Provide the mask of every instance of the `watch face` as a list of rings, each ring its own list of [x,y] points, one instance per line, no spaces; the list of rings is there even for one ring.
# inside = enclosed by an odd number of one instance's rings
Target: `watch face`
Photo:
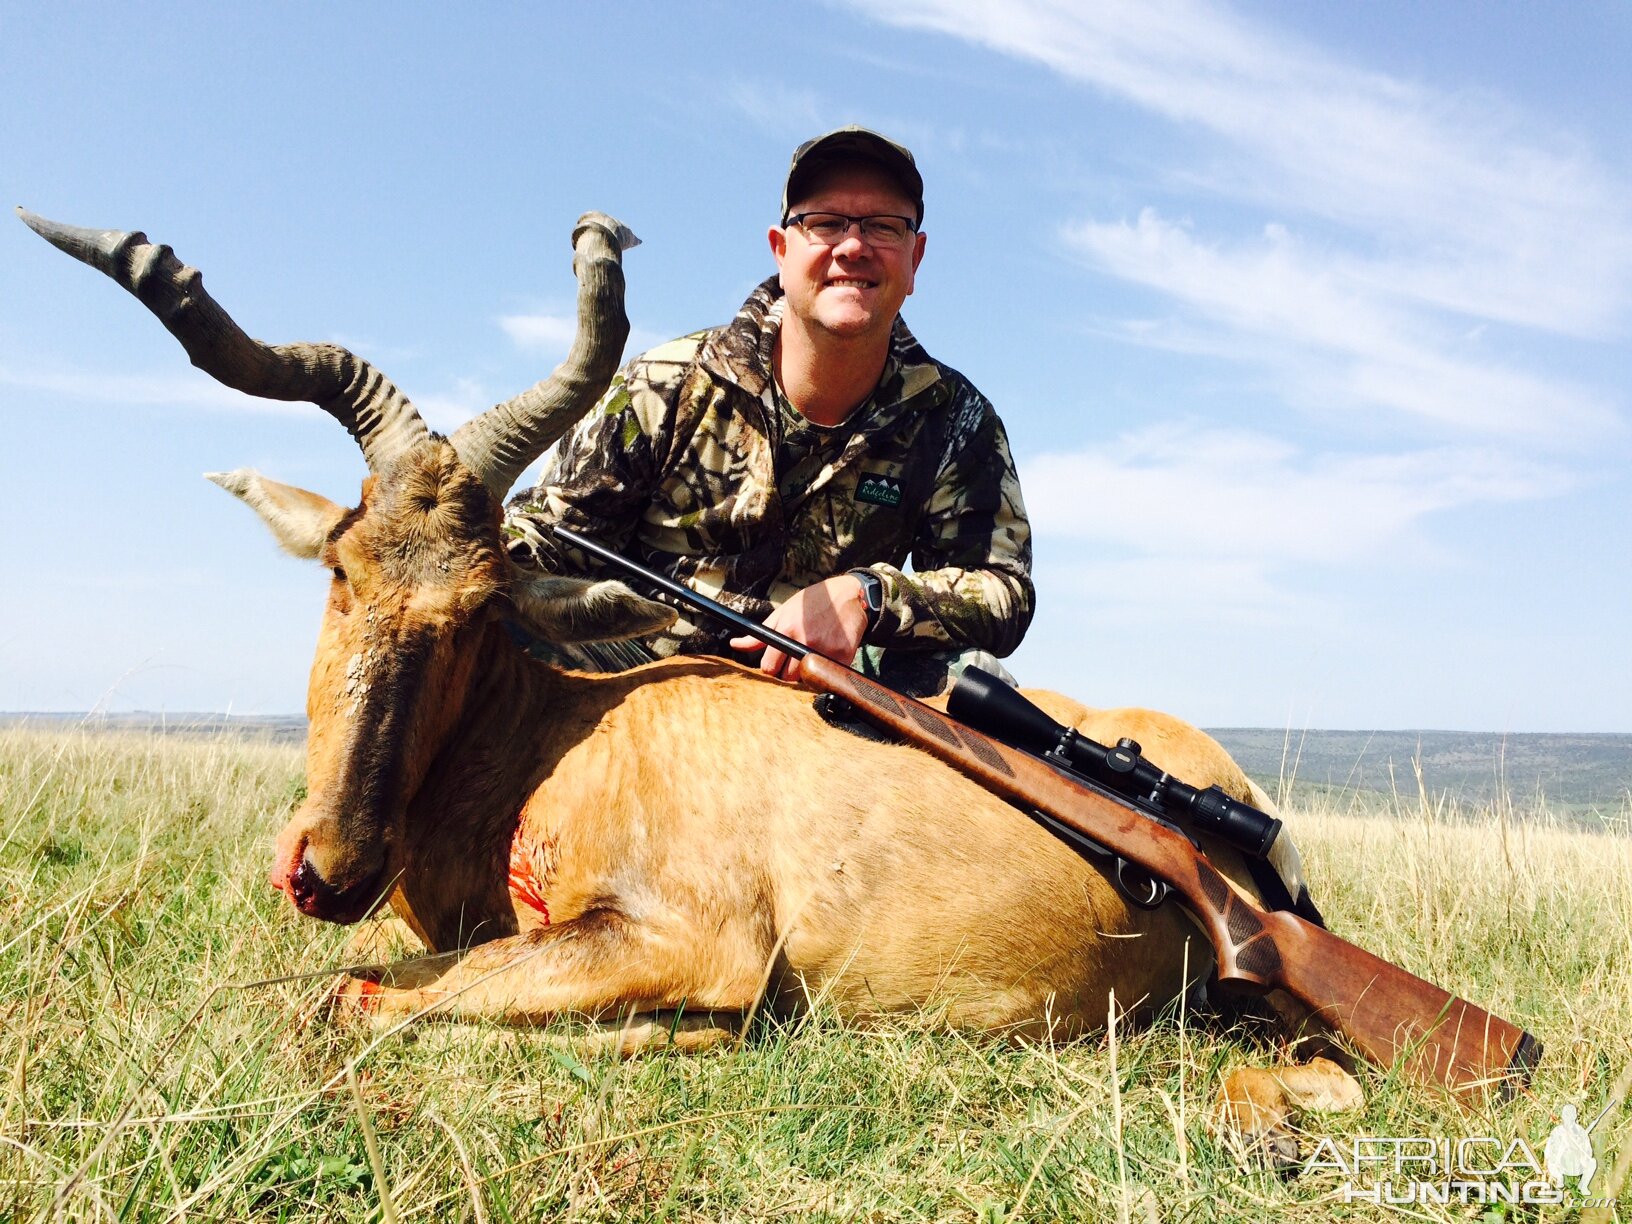
[[[877,576],[869,573],[856,574],[861,583],[866,607],[869,613],[876,614],[882,610],[883,594],[883,582]]]

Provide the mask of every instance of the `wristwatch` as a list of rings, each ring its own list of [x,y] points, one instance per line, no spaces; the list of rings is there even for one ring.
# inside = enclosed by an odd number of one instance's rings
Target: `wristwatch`
[[[847,572],[857,578],[862,587],[863,601],[867,616],[867,629],[869,633],[875,628],[883,608],[884,592],[884,583],[873,571],[858,567]]]

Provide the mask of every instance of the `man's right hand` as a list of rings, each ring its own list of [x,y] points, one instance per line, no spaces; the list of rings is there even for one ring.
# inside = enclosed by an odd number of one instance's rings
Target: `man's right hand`
[[[867,632],[869,620],[862,583],[848,572],[801,589],[772,612],[763,623],[766,627],[804,644],[820,654],[848,666],[853,662]],[[799,680],[800,661],[751,637],[740,636],[730,640],[732,649],[747,653],[764,649],[760,671],[792,681]]]

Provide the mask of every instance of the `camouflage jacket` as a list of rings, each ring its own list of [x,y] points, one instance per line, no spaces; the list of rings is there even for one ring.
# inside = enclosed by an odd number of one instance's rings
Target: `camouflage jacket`
[[[511,501],[505,528],[542,571],[596,575],[597,563],[556,541],[547,528],[559,521],[760,621],[798,589],[853,568],[868,568],[882,580],[885,606],[866,644],[894,649],[982,648],[1006,656],[1019,643],[1033,612],[1029,526],[1003,426],[988,401],[957,372],[929,358],[898,316],[886,366],[875,394],[832,431],[813,428],[788,405],[771,374],[771,355],[783,308],[775,277],[756,287],[732,323],[659,346],[634,359],[617,376],[599,404],[557,445],[536,488]],[[657,654],[723,652],[731,632],[684,611],[676,627],[649,644]]]

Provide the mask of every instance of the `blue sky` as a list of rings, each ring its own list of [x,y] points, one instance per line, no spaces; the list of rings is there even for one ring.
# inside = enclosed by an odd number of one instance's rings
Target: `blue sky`
[[[968,374],[1000,407],[1035,524],[1039,614],[1013,670],[1094,705],[1156,705],[1205,725],[1632,732],[1632,360],[1631,7],[1619,5],[893,2],[889,4],[504,6],[0,5],[0,181],[6,201],[70,223],[143,230],[203,271],[211,291],[256,337],[341,341],[384,368],[443,430],[538,379],[564,354],[572,220],[587,207],[615,213],[645,240],[625,261],[636,346],[725,319],[771,265],[764,237],[793,145],[845,121],[873,125],[914,148],[925,175],[928,254],[906,316],[929,351]],[[322,573],[279,554],[257,522],[199,475],[244,464],[349,503],[365,469],[349,438],[314,408],[255,401],[212,384],[133,298],[0,217],[0,394],[9,435],[0,503],[0,709],[298,712],[323,597]]]

